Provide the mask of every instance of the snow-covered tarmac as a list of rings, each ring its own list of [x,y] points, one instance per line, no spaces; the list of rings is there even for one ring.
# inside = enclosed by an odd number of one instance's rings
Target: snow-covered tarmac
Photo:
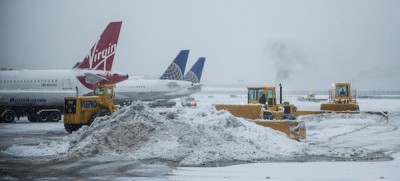
[[[377,116],[365,115],[330,115],[306,116],[299,118],[307,123],[307,139],[302,142],[297,142],[286,138],[283,134],[234,117],[228,113],[213,111],[211,103],[246,103],[246,96],[211,95],[195,95],[199,101],[198,108],[180,108],[166,109],[167,115],[158,115],[156,111],[138,105],[122,110],[110,117],[98,120],[90,127],[86,127],[70,136],[65,132],[62,123],[30,123],[25,120],[12,124],[0,124],[0,157],[1,179],[68,179],[89,178],[93,179],[146,180],[160,179],[183,180],[350,180],[400,180],[400,153],[400,132],[398,128],[400,124],[400,100],[368,99],[358,99],[361,110],[390,111],[389,123]],[[294,103],[300,109],[319,109],[319,103],[299,102],[296,97],[289,97],[287,101]]]

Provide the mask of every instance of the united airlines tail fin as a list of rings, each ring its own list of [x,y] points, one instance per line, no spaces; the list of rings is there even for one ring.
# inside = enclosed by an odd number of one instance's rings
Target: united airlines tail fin
[[[110,22],[99,38],[90,50],[88,54],[77,68],[81,69],[100,70],[109,71],[111,70],[117,45],[122,22]]]
[[[185,75],[183,80],[190,81],[193,83],[199,83],[201,78],[202,73],[205,61],[205,57],[200,57],[197,61],[187,73]]]
[[[183,77],[187,61],[189,52],[189,50],[181,50],[180,52],[164,73],[160,78],[160,79],[177,80],[183,80]]]

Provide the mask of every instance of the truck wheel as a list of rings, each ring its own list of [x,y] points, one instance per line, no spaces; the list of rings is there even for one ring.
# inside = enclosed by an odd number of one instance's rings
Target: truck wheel
[[[14,122],[15,118],[15,114],[13,114],[13,111],[6,111],[3,115],[2,117],[4,121],[4,122],[9,123],[10,123]]]
[[[39,119],[39,122],[44,122],[48,121],[48,114],[46,112],[42,112],[40,113],[38,119],[39,117],[38,121]]]
[[[100,110],[96,110],[88,121],[87,124],[89,127],[95,119],[95,118],[100,117],[106,116],[111,114],[110,113],[108,110],[104,109],[98,109]]]
[[[61,116],[59,112],[54,112],[50,113],[50,116],[48,117],[49,121],[54,122],[58,122],[60,120]]]
[[[64,124],[65,130],[69,133],[71,134],[74,130],[75,131],[79,130],[82,126],[81,124],[75,125],[77,124]]]

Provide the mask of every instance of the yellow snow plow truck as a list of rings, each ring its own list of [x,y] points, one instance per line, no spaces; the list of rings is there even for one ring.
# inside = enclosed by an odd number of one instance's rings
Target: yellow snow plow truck
[[[225,105],[221,104],[215,106],[217,110],[226,110],[235,116],[244,118],[255,123],[265,127],[269,127],[276,130],[280,131],[284,133],[290,138],[297,140],[306,139],[306,128],[304,122],[300,122],[294,121],[296,119],[294,115],[296,108],[293,104],[289,104],[288,102],[282,103],[282,87],[280,83],[280,101],[278,105],[276,98],[276,87],[248,87],[248,104],[240,105]]]
[[[93,122],[95,118],[104,116],[109,115],[115,110],[113,102],[114,98],[114,92],[113,85],[98,85],[100,84],[94,86],[93,96],[69,97],[64,98],[65,102],[64,109],[64,126],[67,132],[72,133],[72,131],[76,131],[84,125],[89,125]]]

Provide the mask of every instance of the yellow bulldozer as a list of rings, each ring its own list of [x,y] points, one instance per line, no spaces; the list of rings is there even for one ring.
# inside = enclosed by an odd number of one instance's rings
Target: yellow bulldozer
[[[356,95],[356,91],[351,89],[351,84],[349,83],[335,83],[332,85],[336,88],[329,91],[329,102],[324,104],[321,104],[320,110],[335,111],[359,111],[359,107],[356,100],[357,96]]]
[[[292,121],[296,119],[295,117],[296,107],[292,104],[287,103],[289,102],[282,103],[282,87],[280,83],[280,101],[278,105],[276,98],[276,87],[248,87],[248,104],[240,105],[228,105],[220,104],[215,105],[217,110],[226,110],[235,116],[244,118],[257,124],[274,129],[280,131],[284,133],[290,138],[297,140],[306,139],[306,131],[305,122]]]
[[[113,102],[115,94],[114,93],[113,85],[101,85],[99,84],[94,86],[93,96],[69,97],[64,98],[65,102],[64,111],[64,126],[67,132],[72,133],[72,131],[76,131],[84,125],[89,125],[93,122],[95,118],[110,115],[115,109]]]
[[[296,116],[314,114],[338,113],[353,114],[373,114],[383,116],[388,121],[388,112],[382,111],[361,111],[357,102],[357,93],[355,89],[351,89],[352,83],[334,83],[331,85],[335,88],[329,90],[329,98],[327,103],[323,103],[320,107],[320,111],[297,111],[293,114]]]

